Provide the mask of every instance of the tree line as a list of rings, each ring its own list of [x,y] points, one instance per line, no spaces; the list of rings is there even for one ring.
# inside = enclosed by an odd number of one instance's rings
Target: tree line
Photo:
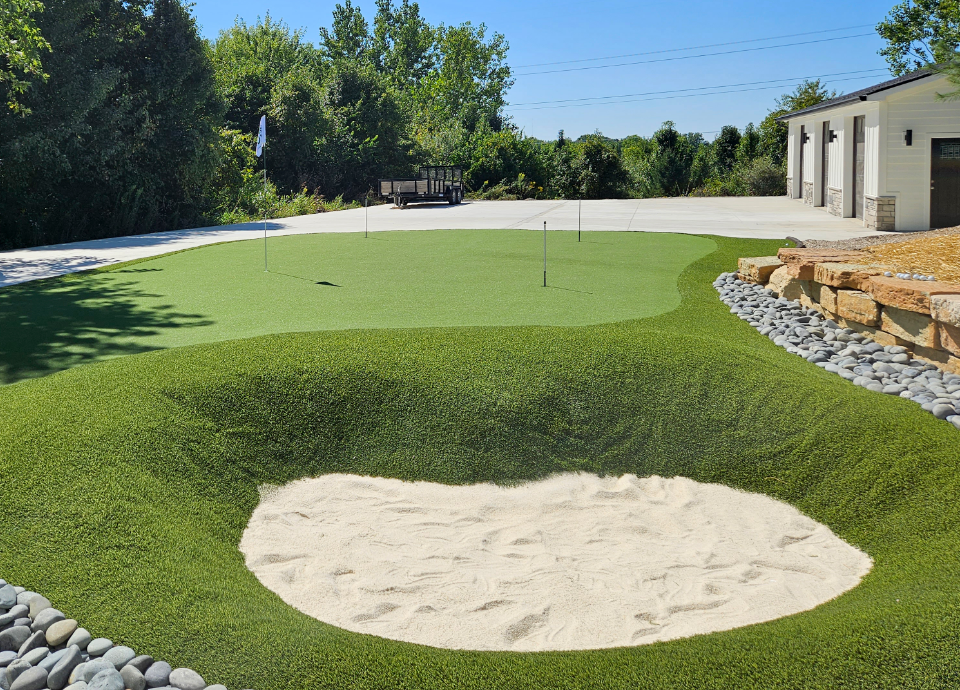
[[[349,205],[369,194],[376,177],[412,175],[424,163],[463,165],[468,191],[480,198],[595,198],[697,195],[769,195],[785,193],[786,132],[775,116],[836,95],[818,81],[806,82],[779,98],[757,126],[724,126],[712,142],[666,122],[651,136],[610,139],[597,132],[571,141],[562,131],[551,141],[525,136],[504,112],[512,79],[506,37],[470,22],[454,26],[429,24],[414,1],[378,0],[370,21],[348,0],[336,5],[330,26],[320,29],[317,43],[269,15],[249,25],[239,20],[213,40],[202,39],[186,0],[7,0],[0,4],[0,131],[0,249],[308,213]],[[960,11],[956,3],[904,0],[877,29],[888,42],[883,52],[895,73],[952,57],[960,40]],[[264,190],[261,161],[254,154],[257,122],[264,113],[268,121],[268,182]]]

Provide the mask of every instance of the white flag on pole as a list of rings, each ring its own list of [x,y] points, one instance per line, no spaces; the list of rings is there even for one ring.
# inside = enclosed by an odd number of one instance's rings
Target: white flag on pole
[[[260,121],[259,132],[256,149],[256,156],[260,157],[266,142],[266,120],[265,115],[262,116]]]

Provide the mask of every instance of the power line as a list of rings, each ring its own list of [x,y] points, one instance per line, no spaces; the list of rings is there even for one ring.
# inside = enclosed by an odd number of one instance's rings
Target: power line
[[[886,68],[875,68],[871,69],[819,75],[815,75],[742,83],[691,88],[638,93],[556,100],[511,104],[512,107],[519,107],[561,103],[571,103],[598,100],[630,98],[641,96],[647,96],[680,93],[694,91],[703,91],[715,89],[728,88],[787,82],[793,82],[803,80],[854,75],[863,75],[886,71]]]
[[[659,96],[647,98],[613,101],[608,101],[601,103],[576,103],[556,105],[549,105],[526,108],[518,108],[519,112],[547,109],[593,106],[628,103],[685,98],[747,92],[783,88],[783,84],[774,86],[765,86],[743,89],[736,89],[724,91],[715,91],[703,93],[696,93],[675,95]],[[862,76],[850,77],[833,81],[838,82],[862,79],[864,75]]]
[[[516,69],[567,64],[633,57],[691,50],[696,50],[734,45],[805,36],[864,28],[873,27],[873,24],[864,24],[816,31],[728,42],[693,46],[682,48],[676,48],[610,56],[551,62],[527,64],[515,66]]]
[[[590,70],[674,61],[760,51],[781,48],[829,42],[876,35],[872,32],[860,34],[775,45],[699,54],[693,55],[662,58],[657,59],[600,65],[568,68],[526,73],[515,75],[519,77]]]

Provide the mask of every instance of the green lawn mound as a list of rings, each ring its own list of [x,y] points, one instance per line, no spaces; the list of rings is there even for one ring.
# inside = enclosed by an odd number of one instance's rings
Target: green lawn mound
[[[0,575],[44,594],[92,631],[235,688],[476,688],[943,688],[960,686],[960,481],[957,431],[907,401],[867,392],[788,354],[727,313],[710,284],[740,256],[770,254],[775,243],[716,239],[719,250],[689,267],[680,278],[681,307],[652,318],[589,327],[512,327],[320,332],[280,335],[167,350],[87,366],[0,389],[0,462],[5,490],[0,506]],[[649,646],[585,652],[521,654],[443,651],[346,632],[301,615],[259,584],[245,566],[236,545],[258,498],[256,486],[334,471],[451,483],[522,481],[569,470],[686,477],[761,492],[789,502],[872,556],[876,566],[857,588],[809,612],[746,628]]]
[[[543,288],[543,233],[520,230],[460,230],[452,231],[374,233],[368,238],[355,233],[303,235],[271,238],[268,243],[269,272],[265,272],[262,240],[219,244],[57,280],[42,281],[0,291],[0,323],[17,324],[16,328],[0,329],[0,385],[115,356],[158,349],[283,332],[367,328],[542,325],[575,326],[646,317],[669,311],[681,303],[676,283],[683,268],[716,248],[711,240],[694,236],[649,233],[589,232],[578,243],[576,232],[547,232],[548,288]]]

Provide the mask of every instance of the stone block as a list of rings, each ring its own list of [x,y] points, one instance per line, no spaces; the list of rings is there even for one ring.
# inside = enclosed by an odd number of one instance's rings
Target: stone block
[[[890,306],[886,306],[882,310],[881,315],[880,328],[884,331],[915,344],[928,348],[939,349],[939,340],[936,322],[930,317],[913,311],[905,310]]]
[[[829,262],[842,263],[869,264],[872,258],[869,254],[848,249],[838,249],[803,247],[784,247],[777,252],[777,256],[783,263],[792,265],[809,266],[811,270],[818,264]]]
[[[755,283],[766,284],[774,271],[784,265],[777,257],[746,257],[738,259],[738,268],[741,278]]]
[[[809,290],[809,286],[806,281],[800,280],[791,275],[789,266],[781,266],[772,273],[766,287],[772,290],[780,297],[790,300],[799,300],[804,293]]]
[[[878,328],[869,326],[837,316],[834,320],[841,326],[845,328],[849,328],[871,338],[876,342],[884,346],[900,346],[912,349],[914,344],[897,337]]]
[[[880,318],[880,307],[869,295],[861,291],[840,289],[837,293],[837,311],[841,317],[867,326],[877,326]]]
[[[897,278],[880,276],[871,276],[866,290],[874,300],[886,306],[893,306],[898,308],[925,314],[931,314],[931,296],[941,294],[951,294],[960,295],[960,285],[936,281],[927,281],[905,280]]]
[[[949,294],[939,295],[931,295],[931,313],[934,320],[947,324],[954,327],[960,328],[960,295]]]
[[[837,291],[831,287],[817,282],[813,285],[815,294],[818,294],[818,300],[823,310],[833,313],[837,313]]]
[[[956,356],[960,356],[960,327],[955,326],[943,323],[938,323],[938,335],[941,348]]]
[[[891,269],[885,266],[831,262],[817,263],[814,270],[814,281],[836,288],[843,288],[863,291],[868,287],[869,279],[873,276],[882,274]]]
[[[928,348],[921,346],[914,347],[914,356],[918,358],[932,363],[947,372],[956,374],[960,374],[960,358],[955,357],[943,350]]]

